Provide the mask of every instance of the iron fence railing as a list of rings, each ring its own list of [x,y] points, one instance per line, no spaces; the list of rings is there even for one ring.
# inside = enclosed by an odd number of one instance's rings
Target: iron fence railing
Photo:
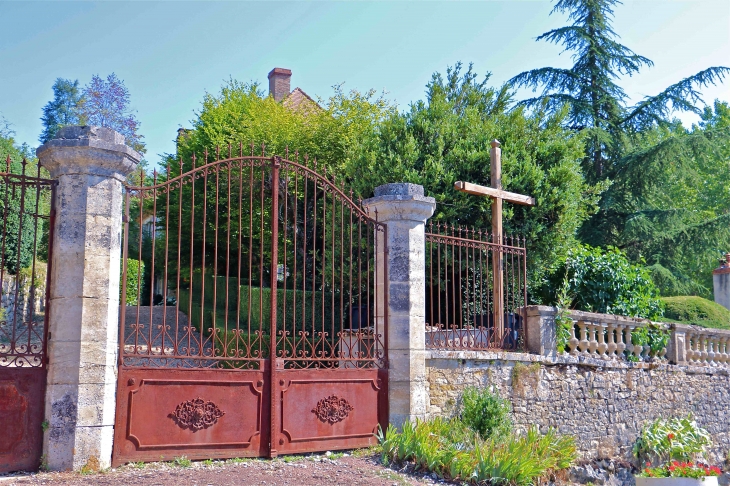
[[[522,349],[524,342],[525,323],[524,308],[527,300],[526,285],[526,251],[524,238],[517,236],[505,236],[499,241],[485,231],[459,226],[432,223],[426,228],[426,347],[433,349],[465,349],[470,350],[493,349]]]

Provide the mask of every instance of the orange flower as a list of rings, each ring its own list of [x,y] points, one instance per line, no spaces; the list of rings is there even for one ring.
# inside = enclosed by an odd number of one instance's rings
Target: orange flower
[[[670,441],[675,438],[675,434],[673,433],[669,433],[667,436]]]

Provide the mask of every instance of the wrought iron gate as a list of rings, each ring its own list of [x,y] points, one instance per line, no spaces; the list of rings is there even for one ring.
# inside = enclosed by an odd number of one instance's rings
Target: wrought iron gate
[[[183,455],[193,459],[257,456],[358,447],[373,444],[377,424],[387,422],[387,363],[384,340],[386,321],[382,302],[375,300],[376,290],[384,285],[386,275],[375,269],[375,256],[387,228],[364,212],[326,173],[317,173],[316,161],[271,157],[244,154],[241,146],[233,156],[229,145],[226,158],[180,161],[147,182],[141,173],[139,186],[126,186],[122,295],[127,300],[120,313],[119,379],[113,463],[167,459]]]
[[[41,166],[29,165],[25,160],[13,162],[8,156],[0,176],[0,305],[0,473],[19,470],[34,470],[39,467],[42,450],[42,427],[46,381],[47,301],[48,279],[51,273],[46,262],[50,262],[50,256],[53,215],[52,204],[55,182],[41,177]]]

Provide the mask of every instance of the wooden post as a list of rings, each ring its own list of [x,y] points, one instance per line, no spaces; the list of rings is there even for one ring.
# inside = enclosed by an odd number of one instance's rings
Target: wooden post
[[[493,294],[494,328],[496,341],[501,343],[504,333],[504,310],[503,275],[504,267],[503,254],[500,247],[493,254]],[[491,143],[490,157],[491,173],[491,187],[498,190],[502,190],[501,173],[501,150],[499,141],[495,139]],[[502,234],[502,211],[503,201],[501,197],[493,198],[491,207],[492,221],[492,230],[493,242],[502,246],[503,241]]]

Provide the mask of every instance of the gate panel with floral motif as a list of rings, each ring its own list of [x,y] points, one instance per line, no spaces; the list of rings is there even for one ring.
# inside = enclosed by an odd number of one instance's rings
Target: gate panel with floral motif
[[[183,455],[196,459],[255,456],[367,446],[375,443],[373,433],[387,418],[385,319],[381,299],[375,299],[376,289],[383,288],[385,275],[375,270],[375,259],[387,228],[365,213],[339,185],[306,160],[243,154],[239,151],[209,163],[207,155],[170,165],[162,174],[140,175],[139,186],[127,186],[122,294],[127,300],[120,312],[120,364],[113,463],[167,459]]]

